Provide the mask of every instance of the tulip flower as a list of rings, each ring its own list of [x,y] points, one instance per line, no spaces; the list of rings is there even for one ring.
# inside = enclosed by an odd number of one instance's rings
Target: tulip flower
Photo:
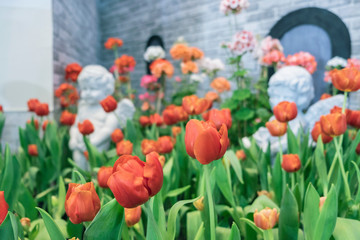
[[[84,151],[83,153],[87,161],[88,159],[89,161],[89,155],[88,151]]]
[[[133,144],[128,140],[123,140],[119,142],[118,142],[116,146],[116,151],[118,156],[125,155],[131,155],[133,150]]]
[[[66,80],[70,80],[76,83],[78,76],[83,68],[77,63],[71,63],[67,65],[65,69],[65,78]]]
[[[287,129],[287,123],[279,122],[279,121],[275,119],[271,121],[266,123],[265,125],[266,127],[269,131],[272,136],[277,137],[283,136],[286,133]]]
[[[4,191],[0,191],[0,226],[5,219],[7,215],[9,206],[8,205],[6,201],[5,200]]]
[[[185,111],[190,115],[196,115],[200,114],[204,112],[211,107],[212,103],[211,101],[204,98],[199,98],[195,95],[191,95],[189,96],[185,96],[182,101],[182,106]]]
[[[320,122],[322,131],[326,134],[333,137],[336,136],[342,135],[346,131],[347,127],[347,123],[345,114],[338,113],[334,113],[332,114],[324,115],[320,117]]]
[[[273,197],[272,193],[265,190],[260,190],[262,191],[257,191],[257,195],[259,196],[264,195],[268,197],[270,199],[274,198]]]
[[[217,77],[219,78],[215,78],[211,83],[210,86],[214,89],[220,93],[224,92],[225,91],[229,91],[231,87],[229,82],[226,78],[222,77]]]
[[[210,91],[206,93],[204,98],[211,101],[212,102],[219,100],[219,95],[215,92]]]
[[[140,125],[144,127],[147,126],[151,125],[150,118],[146,116],[141,116],[139,119],[139,121]]]
[[[31,224],[31,220],[30,219],[25,217],[26,218],[21,218],[20,221],[21,224],[24,229],[26,229],[30,228]]]
[[[84,135],[88,135],[92,133],[93,131],[94,133],[94,127],[90,120],[87,120],[87,119],[82,122],[84,123],[78,123],[78,128],[81,134]]]
[[[113,172],[108,181],[108,185],[110,188],[119,204],[125,208],[133,208],[143,204],[149,200],[149,198],[157,194],[161,189],[163,182],[163,171],[160,163],[158,159],[158,154],[154,152],[146,155],[146,162],[141,161],[137,156],[125,155],[121,156],[115,163],[113,168]]]
[[[337,106],[334,106],[330,111],[330,113],[340,113],[341,115],[342,111],[342,108]],[[345,114],[347,123],[349,124],[350,116],[351,116],[352,110],[348,109],[345,109]]]
[[[330,142],[334,139],[332,137],[326,134],[322,131],[320,121],[317,121],[314,126],[313,130],[311,131],[311,135],[313,139],[314,142],[317,142],[319,135],[321,135],[322,142],[325,144]]]
[[[194,202],[193,203],[193,204],[197,210],[202,211],[204,209],[204,205],[203,200],[204,202],[204,198],[203,196]]]
[[[75,123],[76,115],[77,114],[74,114],[66,110],[64,110],[61,115],[60,118],[60,123],[63,125],[71,126]]]
[[[112,173],[113,169],[113,167],[106,167],[104,166],[100,168],[97,174],[97,176],[98,182],[100,187],[104,188],[108,188],[107,182]]]
[[[37,145],[35,144],[32,144],[28,145],[28,154],[31,156],[38,156],[38,152]]]
[[[188,119],[188,115],[182,107],[183,106],[170,105],[166,107],[163,112],[163,119],[165,124],[168,125],[172,125],[177,123],[181,121],[184,121]]]
[[[241,149],[241,150],[236,151],[236,155],[239,160],[245,160],[246,159],[246,155],[244,151],[244,150]]]
[[[352,110],[348,119],[347,118],[347,123],[351,126],[352,126],[358,129],[360,128],[360,111],[353,110],[353,112]]]
[[[123,140],[124,136],[122,130],[120,129],[115,129],[111,135],[111,138],[114,143],[117,143]]]
[[[285,101],[281,102],[274,107],[273,111],[276,118],[279,122],[288,122],[296,118],[297,114],[297,107],[295,103],[293,102],[292,102]]]
[[[35,112],[36,107],[39,103],[40,104],[39,100],[35,98],[31,99],[29,99],[27,103],[28,107],[28,110],[31,112]]]
[[[43,132],[44,131],[45,131],[47,126],[49,123],[49,121],[47,120],[45,120],[42,125]]]
[[[301,162],[298,155],[296,154],[284,154],[283,157],[281,165],[284,170],[289,173],[298,171],[301,167]]]
[[[330,94],[325,93],[321,95],[320,100],[324,100],[333,96]]]
[[[35,108],[35,111],[36,115],[41,116],[47,116],[49,113],[49,108],[47,103],[38,103]]]
[[[319,206],[319,207],[320,212],[326,200],[326,197],[320,197]]]
[[[66,213],[69,217],[70,221],[75,224],[78,224],[87,221],[92,221],[100,209],[100,200],[95,190],[94,185],[91,181],[87,183],[83,184],[70,183],[66,196],[65,203],[65,209]]]
[[[32,119],[34,120],[27,120],[27,124],[33,125],[36,130],[40,129],[39,128],[39,121],[36,119]]]
[[[101,106],[103,107],[104,111],[110,113],[108,112],[113,112],[117,107],[117,102],[113,96],[110,95],[106,97],[106,98],[101,101],[100,102]]]
[[[134,225],[140,221],[141,215],[142,209],[141,211],[141,206],[138,206],[134,208],[124,208],[125,221],[127,226],[130,227],[134,226]]]
[[[181,133],[181,127],[175,126],[173,127],[172,128],[172,135],[175,139],[177,135]]]
[[[213,109],[207,112],[202,114],[203,117],[205,121],[212,121],[215,125],[218,130],[221,128],[222,124],[225,124],[229,130],[232,124],[232,120],[231,113],[230,109],[224,108],[226,109],[217,110],[219,109]]]
[[[143,139],[141,143],[141,146],[142,152],[145,156],[146,155],[150,153],[155,151],[156,152],[158,151],[157,146],[157,142],[155,140]]]
[[[169,136],[162,136],[161,138],[160,136],[156,142],[156,146],[157,150],[158,153],[163,154],[170,153],[172,150],[174,146],[174,144],[172,138]]]
[[[163,124],[163,120],[161,116],[159,114],[155,113],[156,114],[150,115],[149,120],[150,118],[150,123],[152,124],[156,124],[156,126],[161,126]]]
[[[257,209],[256,209],[253,216],[255,225],[260,228],[264,230],[272,229],[276,224],[278,220],[279,215],[276,208],[272,209],[271,209],[268,207],[266,207],[266,208],[260,211],[259,213]]]
[[[334,86],[336,88],[341,91],[347,92],[351,92],[356,91],[360,89],[360,71],[354,67],[349,67],[351,68],[344,68],[340,70],[336,69],[332,70],[330,73],[331,79]]]
[[[229,143],[227,127],[224,123],[218,132],[215,126],[212,122],[206,122],[193,119],[188,122],[186,126],[185,141],[186,151],[192,158],[196,158],[201,164],[208,164],[215,160],[219,159],[224,155]]]

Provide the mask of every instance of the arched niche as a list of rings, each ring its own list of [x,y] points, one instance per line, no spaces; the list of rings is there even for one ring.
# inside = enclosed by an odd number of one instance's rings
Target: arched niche
[[[165,50],[164,44],[162,39],[161,37],[157,35],[152,35],[154,36],[151,36],[148,40],[144,51],[146,51],[146,49],[150,46],[160,46]],[[150,74],[150,68],[149,70],[150,63],[148,62],[146,62],[146,70],[147,74]]]

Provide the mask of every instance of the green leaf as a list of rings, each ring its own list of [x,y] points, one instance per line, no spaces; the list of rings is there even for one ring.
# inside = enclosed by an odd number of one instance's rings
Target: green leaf
[[[227,239],[232,240],[241,240],[241,238],[240,231],[235,223],[233,223],[231,228],[231,232],[229,238]]]
[[[244,183],[243,178],[241,165],[238,158],[237,159],[235,152],[233,150],[229,150],[225,152],[224,158],[229,159],[231,165],[234,170],[235,173],[238,179],[242,184]]]
[[[46,229],[47,229],[49,235],[52,240],[64,240],[65,238],[59,228],[56,224],[52,218],[47,212],[40,208],[36,207],[36,208],[40,213],[44,221]]]
[[[355,219],[339,218],[341,217],[337,218],[336,225],[332,235],[333,236],[335,240],[358,240],[360,235],[360,221],[354,220]]]
[[[309,183],[306,193],[304,201],[304,209],[303,218],[304,230],[306,238],[306,239],[311,240],[315,240],[314,238],[315,232],[316,222],[319,216],[319,196],[317,192],[311,183]]]
[[[328,186],[327,171],[326,160],[324,154],[324,150],[323,143],[321,139],[321,136],[319,136],[317,143],[317,145],[314,156],[315,160],[315,164],[319,175],[319,180],[323,188],[323,194],[327,195]]]
[[[265,195],[259,195],[252,204],[245,207],[244,210],[245,214],[247,215],[250,213],[254,213],[256,209],[260,211],[261,210],[266,208],[267,207],[272,208],[270,209],[277,208],[275,209],[279,210],[279,208],[277,204],[275,203]]]
[[[100,210],[84,233],[84,240],[92,240],[103,239],[116,240],[121,238],[121,234],[124,223],[124,208],[118,204],[115,198],[101,208]]]
[[[240,220],[245,222],[246,223],[254,230],[258,233],[258,234],[263,235],[263,230],[257,227],[254,222],[246,218],[240,218]]]
[[[204,239],[204,224],[201,217],[201,212],[199,211],[191,211],[193,212],[188,212],[186,215],[186,233],[187,239]]]
[[[175,189],[171,191],[169,191],[166,195],[165,199],[164,200],[168,197],[175,197],[183,193],[188,190],[191,186],[189,185],[186,186],[181,188]]]
[[[58,196],[58,202],[57,211],[55,215],[55,218],[61,218],[62,216],[65,212],[64,206],[65,204],[66,191],[64,181],[62,177],[60,175],[58,183],[59,187]]]
[[[231,203],[231,205],[234,205],[235,203],[232,190],[231,188],[231,184],[227,176],[227,173],[224,166],[223,167],[222,161],[215,161],[215,173],[216,183],[221,192],[229,203]]]
[[[243,108],[242,108],[235,112],[235,114],[233,116],[235,120],[243,121],[251,119],[255,116],[255,114],[254,110],[253,110],[245,107]]]
[[[73,168],[72,175],[72,182],[75,183],[79,181],[80,181],[81,184],[85,184],[86,182],[86,181],[82,174],[78,171],[74,169]]]
[[[15,239],[13,240],[18,240],[18,228],[15,216],[14,215],[14,214],[9,211],[6,217],[3,222],[0,226],[0,233],[1,239],[8,240]]]
[[[290,127],[287,128],[287,133],[288,149],[288,153],[293,154],[300,154],[299,150],[299,146],[296,137]]]
[[[356,173],[358,184],[359,187],[360,183],[360,171],[357,165],[354,161],[350,162],[353,164],[355,171],[356,169]],[[355,199],[355,204],[359,204],[360,200],[360,188],[358,188],[357,193]]]
[[[281,163],[280,154],[278,153],[275,160],[274,166],[272,170],[273,181],[273,188],[278,205],[279,204],[282,198],[282,170]]]
[[[233,94],[232,98],[238,101],[242,101],[248,99],[250,96],[251,98],[251,91],[248,89],[238,89],[233,92]]]
[[[291,239],[297,240],[298,236],[299,223],[298,218],[298,208],[296,199],[293,194],[289,189],[287,186],[282,200],[279,219],[279,240],[293,240]]]

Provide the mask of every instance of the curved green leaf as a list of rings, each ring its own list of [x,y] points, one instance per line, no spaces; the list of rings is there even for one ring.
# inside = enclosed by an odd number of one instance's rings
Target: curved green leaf
[[[36,207],[36,208],[40,213],[44,221],[45,225],[51,239],[54,240],[65,240],[65,238],[59,228],[56,224],[52,218],[47,212],[40,208]]]
[[[287,186],[282,200],[279,219],[279,240],[297,240],[298,238],[299,221],[298,218],[298,208],[296,199],[293,194],[289,189]]]

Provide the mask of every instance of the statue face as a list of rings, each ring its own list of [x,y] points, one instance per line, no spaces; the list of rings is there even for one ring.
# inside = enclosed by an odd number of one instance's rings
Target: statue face
[[[297,99],[297,94],[299,94],[295,91],[286,86],[282,85],[275,85],[277,86],[273,86],[269,87],[268,91],[271,108],[273,108],[279,103],[283,101],[295,102],[298,106]]]
[[[93,81],[91,81],[84,84],[80,85],[80,91],[81,89],[80,95],[81,93],[81,99],[88,103],[93,103],[91,104],[98,103],[107,96],[107,91],[104,86],[99,86],[98,84],[94,84]]]

